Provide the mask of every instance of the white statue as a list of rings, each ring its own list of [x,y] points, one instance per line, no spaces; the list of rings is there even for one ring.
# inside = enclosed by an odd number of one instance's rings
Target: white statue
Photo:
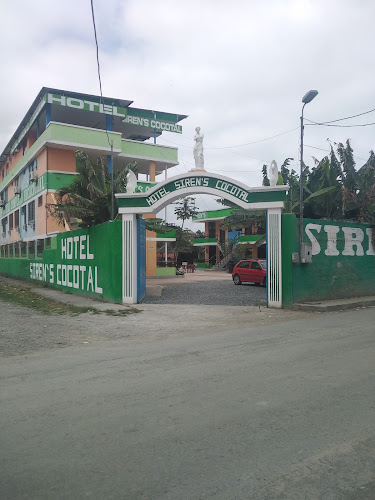
[[[195,164],[195,169],[198,170],[204,170],[204,164],[203,145],[203,141],[204,135],[200,133],[200,127],[196,127],[195,129],[196,133],[194,137],[195,144],[193,149]]]
[[[131,194],[129,193],[133,193],[136,191],[137,183],[137,178],[134,172],[130,170],[129,169],[127,176],[126,193]]]
[[[272,187],[276,186],[278,181],[278,177],[279,173],[278,172],[278,168],[277,163],[273,160],[271,163],[271,164],[268,171],[268,175],[270,183],[271,188]]]

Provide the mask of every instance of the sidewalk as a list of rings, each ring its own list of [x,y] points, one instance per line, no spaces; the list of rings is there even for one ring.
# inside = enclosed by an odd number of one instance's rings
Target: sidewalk
[[[340,311],[359,308],[368,307],[375,307],[375,296],[366,296],[362,297],[357,297],[313,302],[300,303],[296,303],[292,305],[291,309],[298,311],[319,312]]]

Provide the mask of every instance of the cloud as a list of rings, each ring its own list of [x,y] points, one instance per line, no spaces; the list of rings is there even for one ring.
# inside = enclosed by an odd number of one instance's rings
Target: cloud
[[[249,185],[260,184],[262,164],[275,159],[280,165],[286,157],[294,157],[294,168],[298,169],[301,98],[310,89],[318,89],[319,96],[305,108],[305,116],[316,121],[335,119],[374,108],[372,52],[375,5],[372,1],[353,2],[348,0],[270,0],[263,2],[252,0],[235,0],[230,3],[219,0],[176,2],[172,0],[137,0],[96,2],[95,8],[104,95],[133,99],[135,106],[190,115],[183,123],[183,135],[164,133],[159,143],[179,146],[180,165],[170,173],[189,170],[193,164],[192,152],[194,127],[200,125],[205,135],[205,162],[207,169],[231,176]],[[0,43],[5,47],[0,56],[3,77],[0,82],[2,112],[0,118],[0,142],[4,147],[41,87],[48,86],[97,94],[99,90],[90,6],[88,2],[50,2],[22,2],[22,14],[16,2],[4,4],[2,11],[3,26],[0,35]],[[337,142],[351,138],[355,156],[367,159],[369,150],[374,148],[374,127],[352,128],[328,128],[305,127],[305,144],[329,150],[328,138]],[[267,141],[229,149],[212,149],[258,141],[294,128],[298,129]],[[312,164],[311,155],[321,158],[326,152],[305,147],[305,161]],[[351,122],[358,123],[375,122],[375,114]]]

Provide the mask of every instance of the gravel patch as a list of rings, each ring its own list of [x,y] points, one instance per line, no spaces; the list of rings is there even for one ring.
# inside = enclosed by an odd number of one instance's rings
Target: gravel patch
[[[266,304],[266,288],[263,286],[256,286],[252,284],[244,284],[237,286],[231,281],[225,280],[218,281],[206,281],[186,283],[170,284],[166,284],[163,289],[160,297],[151,296],[147,296],[142,300],[142,304],[192,304],[197,305],[201,304],[206,305],[246,306],[262,304]]]

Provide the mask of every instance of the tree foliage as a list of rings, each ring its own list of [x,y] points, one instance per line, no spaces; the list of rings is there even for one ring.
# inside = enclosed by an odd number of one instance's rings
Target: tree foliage
[[[75,154],[77,162],[77,174],[71,184],[60,189],[57,193],[57,203],[49,207],[52,215],[61,221],[66,220],[70,222],[73,218],[76,226],[84,228],[106,222],[111,219],[111,206],[112,202],[111,191],[111,177],[107,165],[100,156],[96,161],[92,161],[86,152],[77,150]],[[114,193],[126,192],[126,178],[129,170],[136,171],[136,162],[132,162],[114,174]],[[115,212],[114,217],[116,217],[118,210],[117,201],[115,198]]]
[[[349,139],[344,143],[335,144],[336,150],[331,146],[330,154],[319,161],[314,158],[314,165],[311,169],[305,165],[304,170],[303,200],[305,217],[316,219],[326,218],[339,220],[344,219],[362,222],[375,223],[375,155],[371,150],[369,158],[361,168],[357,170],[351,145]],[[284,183],[290,186],[286,204],[286,211],[299,214],[299,175],[293,170],[289,171],[288,165],[284,162],[281,171]]]
[[[186,197],[175,203],[176,206],[174,212],[178,220],[182,220],[182,228],[183,228],[185,221],[191,218],[197,214],[198,210],[195,205],[195,198],[190,197]]]

